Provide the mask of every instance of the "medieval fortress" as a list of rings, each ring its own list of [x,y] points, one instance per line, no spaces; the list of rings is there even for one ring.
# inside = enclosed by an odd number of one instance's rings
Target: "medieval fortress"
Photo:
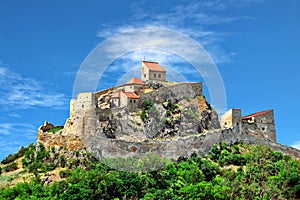
[[[208,103],[202,93],[202,82],[170,82],[166,80],[166,70],[157,62],[142,61],[141,68],[141,79],[134,77],[125,84],[96,92],[87,92],[79,93],[76,99],[70,100],[70,115],[62,129],[53,134],[48,132],[54,125],[46,123],[38,129],[38,141],[46,146],[65,147],[71,150],[86,149],[94,153],[99,157],[122,156],[149,152],[172,158],[176,158],[180,156],[187,156],[194,152],[207,153],[213,145],[222,141],[232,143],[241,141],[253,144],[267,145],[275,150],[287,153],[296,158],[300,158],[300,152],[293,148],[276,143],[276,133],[273,110],[267,110],[242,117],[241,109],[232,108],[219,118],[216,112]],[[144,102],[152,103],[146,107]]]

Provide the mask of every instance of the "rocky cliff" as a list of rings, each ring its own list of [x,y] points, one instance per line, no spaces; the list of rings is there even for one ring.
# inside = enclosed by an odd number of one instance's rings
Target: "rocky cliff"
[[[212,108],[203,95],[199,95],[193,98],[188,97],[180,99],[168,99],[162,102],[153,102],[149,100],[143,101],[141,108],[134,111],[129,111],[126,107],[109,109],[90,108],[73,112],[67,120],[63,130],[55,132],[48,132],[56,128],[46,124],[39,129],[38,134],[38,142],[43,144],[48,148],[51,146],[57,146],[65,147],[70,150],[79,150],[84,149],[95,154],[97,158],[125,157],[141,157],[147,154],[154,154],[164,157],[176,159],[181,156],[188,156],[195,152],[205,154],[216,144],[224,141],[230,144],[242,141],[253,144],[265,145],[269,146],[274,150],[289,154],[298,160],[300,157],[300,151],[271,141],[267,138],[257,138],[250,134],[241,130],[239,126],[225,129],[221,129],[219,120],[216,111]]]

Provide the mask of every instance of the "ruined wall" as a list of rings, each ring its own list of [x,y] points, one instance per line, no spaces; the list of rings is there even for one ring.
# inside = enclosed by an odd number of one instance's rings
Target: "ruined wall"
[[[80,150],[84,148],[84,146],[79,136],[71,135],[67,135],[55,134],[47,132],[44,132],[40,130],[38,132],[38,138],[37,143],[41,143],[46,147],[44,148],[49,148],[52,146],[58,146],[65,147],[70,150]]]
[[[270,111],[265,113],[254,117],[253,116],[251,120],[247,119],[248,120],[243,119],[243,132],[245,133],[253,136],[260,139],[267,139],[273,142],[276,142],[276,132],[274,120],[274,114],[273,110]]]

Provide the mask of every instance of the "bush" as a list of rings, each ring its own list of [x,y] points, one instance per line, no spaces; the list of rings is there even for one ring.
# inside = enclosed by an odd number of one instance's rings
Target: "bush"
[[[18,169],[18,164],[15,162],[13,162],[3,167],[3,169],[5,172],[9,172],[14,171]]]
[[[62,170],[59,172],[59,176],[62,178],[67,178],[71,176],[72,172],[71,170],[67,169],[66,170]]]
[[[67,163],[66,157],[63,155],[61,155],[60,158],[60,165],[63,169],[66,165],[66,161]]]
[[[149,100],[145,100],[142,104],[142,108],[145,110],[148,110],[155,104]]]
[[[149,100],[145,100],[142,104],[142,113],[141,111],[140,116],[143,121],[147,118],[147,114],[148,112],[154,104],[154,103]]]

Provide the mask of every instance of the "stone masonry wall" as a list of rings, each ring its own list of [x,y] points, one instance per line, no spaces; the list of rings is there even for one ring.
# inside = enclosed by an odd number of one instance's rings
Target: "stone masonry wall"
[[[202,94],[202,84],[201,82],[199,83],[180,83],[175,85],[169,86],[163,86],[151,92],[142,94],[140,95],[139,108],[145,99],[149,100],[153,102],[160,103],[165,101],[168,99],[175,101],[181,100],[188,97],[190,98],[194,98]]]
[[[273,141],[271,142],[276,142],[276,133],[274,119],[274,115],[273,111],[271,111],[264,114],[257,116],[254,117],[253,120],[243,120],[243,132],[251,135],[259,139],[267,139]]]
[[[199,153],[203,155],[207,154],[214,144],[218,144],[222,141],[224,141],[228,144],[231,144],[242,141],[248,144],[269,146],[272,150],[282,152],[282,153],[291,155],[295,159],[300,159],[300,151],[294,148],[275,143],[268,140],[263,140],[255,138],[249,135],[241,134],[237,134],[234,129],[227,129],[223,130],[217,130],[197,135],[193,135],[185,137],[163,140],[153,140],[141,142],[132,142],[121,140],[110,140],[106,142],[102,140],[92,146],[89,150],[95,154],[99,158],[123,157],[124,158],[132,156],[142,156],[149,153],[155,154],[172,159],[176,159],[181,156],[189,156],[193,153]]]

